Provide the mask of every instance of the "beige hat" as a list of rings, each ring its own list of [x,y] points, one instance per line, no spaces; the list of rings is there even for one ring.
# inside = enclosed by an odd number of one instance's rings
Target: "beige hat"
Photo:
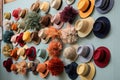
[[[77,55],[75,47],[71,46],[70,47],[66,47],[63,52],[63,56],[68,59],[72,61],[75,61],[77,59],[78,55]]]
[[[93,28],[94,20],[92,17],[89,17],[85,19],[78,19],[75,23],[75,28],[78,32],[78,36],[81,37],[85,37],[91,32]]]
[[[50,9],[50,5],[49,2],[45,1],[43,2],[41,2],[40,5],[40,10],[46,13],[48,13],[49,9]]]
[[[51,3],[51,7],[56,9],[59,10],[62,4],[62,0],[51,0],[50,5]]]
[[[78,65],[77,70],[77,74],[80,76],[81,80],[93,80],[95,73],[96,70],[94,65],[91,61],[90,63],[83,63]]]
[[[39,10],[40,3],[39,0],[37,1],[36,2],[32,4],[30,9],[33,11],[34,11],[38,12]]]

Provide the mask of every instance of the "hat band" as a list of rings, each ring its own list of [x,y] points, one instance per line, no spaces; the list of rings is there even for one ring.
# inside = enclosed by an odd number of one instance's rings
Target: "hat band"
[[[82,12],[84,12],[84,13],[88,11],[91,6],[91,4],[90,0],[88,0],[89,2],[89,4],[86,10]]]
[[[106,0],[105,4],[99,8],[103,9],[101,10],[104,10],[109,6],[110,0]]]

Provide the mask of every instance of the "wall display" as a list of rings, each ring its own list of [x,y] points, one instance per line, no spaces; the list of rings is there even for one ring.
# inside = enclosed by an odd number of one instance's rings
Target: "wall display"
[[[118,55],[113,55],[118,53],[120,50],[114,47],[119,47],[118,39],[120,38],[116,37],[119,29],[117,24],[119,20],[116,16],[117,15],[113,16],[113,12],[117,11],[116,10],[116,5],[114,8],[111,2],[115,0],[111,0],[72,0],[43,0],[45,1],[37,0],[33,0],[29,1],[29,0],[24,1],[18,0],[12,3],[5,4],[3,10],[4,15],[3,20],[3,39],[1,49],[1,71],[0,71],[2,80],[5,80],[9,78],[11,80],[15,80],[16,78],[22,80],[31,80],[35,79],[46,80],[73,80],[105,80],[103,79],[110,80],[119,80],[119,76],[117,73],[120,73],[116,69],[120,64],[116,64],[119,58]],[[106,14],[99,14],[98,8],[95,6],[102,6],[105,4],[106,11],[111,11]],[[118,72],[114,73],[114,70]],[[9,76],[3,76],[7,74]]]

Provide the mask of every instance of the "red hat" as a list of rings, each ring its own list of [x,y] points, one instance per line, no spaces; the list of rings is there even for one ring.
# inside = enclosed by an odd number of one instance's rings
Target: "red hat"
[[[31,62],[32,61],[36,58],[36,48],[32,46],[31,48],[26,49],[26,51],[25,51],[27,56]]]
[[[19,18],[19,13],[21,12],[21,8],[16,8],[18,9],[14,9],[12,13],[12,15],[16,21],[19,20],[20,16]]]
[[[103,68],[108,65],[108,64],[110,60],[110,53],[109,49],[103,46],[102,46],[98,48],[97,48],[94,53],[93,58],[95,63],[98,67]]]

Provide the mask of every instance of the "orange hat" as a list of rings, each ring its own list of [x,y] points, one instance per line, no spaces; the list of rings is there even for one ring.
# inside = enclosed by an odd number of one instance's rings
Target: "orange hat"
[[[12,30],[17,31],[18,30],[17,26],[19,25],[17,23],[13,23],[11,27]]]
[[[11,51],[10,55],[14,60],[18,60],[19,56],[17,54],[18,47],[15,48]]]

